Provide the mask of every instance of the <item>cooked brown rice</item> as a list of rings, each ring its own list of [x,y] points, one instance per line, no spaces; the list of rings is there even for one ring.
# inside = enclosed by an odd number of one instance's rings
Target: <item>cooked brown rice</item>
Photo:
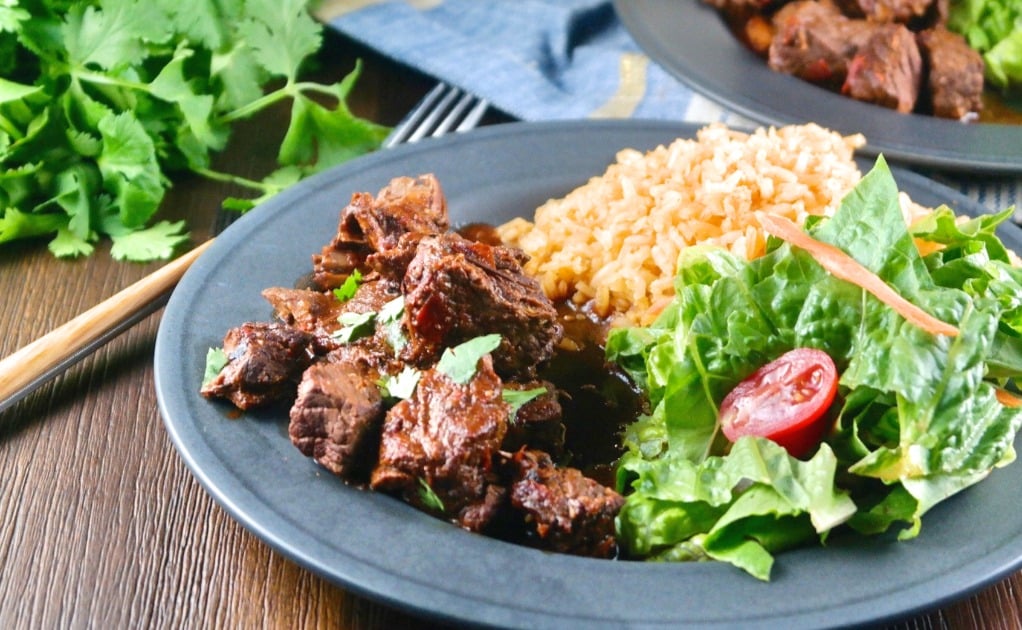
[[[645,153],[631,149],[621,150],[606,172],[559,199],[550,200],[536,210],[534,221],[516,219],[498,228],[502,239],[521,248],[531,257],[525,270],[538,279],[547,295],[555,300],[569,299],[603,317],[620,316],[628,324],[648,324],[673,295],[673,277],[680,252],[685,247],[705,243],[720,245],[749,260],[764,253],[765,236],[753,215],[758,211],[782,215],[801,223],[809,215],[830,215],[861,176],[852,154],[864,141],[860,135],[844,136],[813,124],[759,129],[750,134],[734,131],[721,124],[712,124],[698,131],[695,139],[680,139]]]

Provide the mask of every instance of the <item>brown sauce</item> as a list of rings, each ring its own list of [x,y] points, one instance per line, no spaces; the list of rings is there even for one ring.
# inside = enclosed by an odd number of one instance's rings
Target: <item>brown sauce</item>
[[[1022,95],[1011,97],[987,89],[983,95],[983,110],[979,113],[978,123],[993,123],[1022,125]]]
[[[607,325],[567,305],[560,305],[558,309],[565,332],[565,341],[541,372],[540,376],[556,384],[563,393],[561,399],[565,428],[565,457],[563,463],[578,468],[590,477],[613,488],[616,465],[623,449],[621,439],[624,429],[645,410],[645,398],[618,367],[606,362],[604,347],[607,331]]]
[[[539,377],[554,383],[560,390],[565,428],[565,455],[560,463],[572,466],[605,485],[614,487],[616,466],[623,449],[621,439],[624,429],[644,411],[645,398],[618,367],[608,363],[605,358],[605,342],[609,328],[606,323],[568,304],[559,304],[558,311],[565,332],[564,341],[540,372]],[[488,223],[468,223],[457,228],[457,232],[463,237],[493,245],[503,245],[496,228]]]

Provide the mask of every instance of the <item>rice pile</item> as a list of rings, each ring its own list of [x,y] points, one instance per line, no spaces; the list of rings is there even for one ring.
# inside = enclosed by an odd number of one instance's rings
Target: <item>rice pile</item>
[[[562,198],[550,200],[536,210],[534,222],[519,218],[497,228],[504,241],[522,248],[530,257],[525,271],[538,279],[546,294],[555,301],[570,300],[604,318],[613,317],[617,324],[649,324],[673,296],[673,278],[680,251],[689,246],[706,243],[721,246],[750,260],[764,253],[765,235],[752,214],[759,211],[785,216],[801,224],[808,215],[831,215],[843,197],[862,178],[852,154],[864,141],[861,135],[844,136],[812,124],[760,129],[751,134],[734,131],[721,124],[712,124],[698,131],[695,139],[680,139],[645,153],[629,149],[618,152],[616,161],[602,174]]]

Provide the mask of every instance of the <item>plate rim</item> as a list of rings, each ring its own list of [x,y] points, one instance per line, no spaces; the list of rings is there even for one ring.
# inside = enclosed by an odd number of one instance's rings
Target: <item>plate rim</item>
[[[577,617],[563,617],[545,608],[509,608],[506,604],[472,601],[468,611],[462,593],[437,591],[436,584],[403,585],[396,595],[387,580],[394,577],[371,566],[328,567],[292,539],[280,535],[279,527],[290,527],[289,535],[303,537],[303,546],[311,541],[307,534],[266,505],[246,505],[252,494],[240,481],[224,477],[223,470],[200,461],[199,435],[182,430],[179,391],[170,390],[180,381],[173,374],[173,364],[181,358],[172,326],[182,327],[183,310],[200,283],[210,277],[236,244],[265,225],[278,209],[301,201],[364,172],[399,163],[407,163],[474,144],[531,142],[540,146],[549,134],[662,133],[666,141],[671,134],[691,134],[703,125],[657,121],[618,120],[614,121],[556,121],[540,123],[509,123],[378,152],[307,179],[236,221],[191,268],[171,297],[160,324],[154,356],[154,374],[159,411],[175,449],[204,490],[237,522],[279,553],[307,569],[344,588],[416,615],[453,622],[500,626],[554,627],[581,620]],[[915,595],[911,603],[864,611],[861,605],[844,603],[838,610],[856,613],[853,623],[877,622],[915,613],[961,598],[1000,579],[1022,566],[1022,551],[1015,558],[975,558],[960,570],[977,574],[973,565],[982,564],[981,576],[955,588],[945,589],[939,597]],[[482,545],[504,545],[499,555],[526,562],[550,555],[463,532],[443,531],[441,536],[464,535],[460,541],[473,551]],[[936,188],[951,201],[975,208],[982,208],[960,193],[922,176],[894,167],[899,183]],[[782,617],[795,628],[833,625],[833,609],[815,609],[795,618]],[[593,625],[660,625],[662,621],[649,617],[635,618],[614,614],[584,620]],[[605,561],[559,555],[553,562],[559,567],[574,567],[582,571]],[[765,617],[757,621],[746,618],[701,622],[708,626],[727,625],[768,626],[779,619]],[[624,572],[639,571],[671,574],[678,571],[670,565],[636,563]],[[712,575],[723,567],[718,565],[686,565],[688,573]],[[931,593],[932,578],[911,587]],[[431,521],[445,528],[458,529],[439,520],[415,521],[415,526]],[[410,508],[391,506],[388,512],[400,511],[406,517]],[[400,503],[386,497],[376,497],[396,504]],[[199,396],[186,390],[184,396]],[[296,459],[306,459],[295,451]]]

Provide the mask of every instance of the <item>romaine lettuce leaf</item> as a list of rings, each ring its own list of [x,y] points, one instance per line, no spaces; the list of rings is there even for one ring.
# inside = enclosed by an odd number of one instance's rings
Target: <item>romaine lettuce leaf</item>
[[[957,0],[951,4],[948,19],[948,28],[964,36],[971,47],[982,53],[985,63],[985,77],[994,85],[1002,89],[1022,85],[1022,4],[1015,0]]]
[[[771,553],[795,541],[819,538],[846,520],[857,530],[871,534],[900,525],[902,538],[917,535],[922,515],[935,504],[987,476],[992,469],[1015,459],[1012,443],[1022,421],[1022,411],[1000,404],[995,391],[1022,373],[1022,275],[993,231],[1011,212],[960,223],[946,207],[910,231],[904,222],[893,177],[882,156],[832,217],[807,224],[813,237],[841,248],[919,307],[960,329],[958,336],[934,336],[916,327],[861,288],[828,274],[808,253],[771,238],[766,255],[749,263],[718,249],[692,248],[680,257],[675,299],[651,327],[612,330],[606,353],[648,391],[653,411],[624,432],[627,451],[619,466],[618,483],[628,499],[619,519],[619,535],[633,554],[663,559],[715,559],[728,561],[766,580]],[[719,433],[716,406],[737,383],[778,355],[797,347],[818,347],[832,356],[841,374],[834,429],[812,459],[802,463],[766,439],[758,442],[729,445]],[[941,244],[943,249],[923,257],[914,242],[920,236]],[[816,481],[810,500],[791,494],[805,489],[809,479]]]

